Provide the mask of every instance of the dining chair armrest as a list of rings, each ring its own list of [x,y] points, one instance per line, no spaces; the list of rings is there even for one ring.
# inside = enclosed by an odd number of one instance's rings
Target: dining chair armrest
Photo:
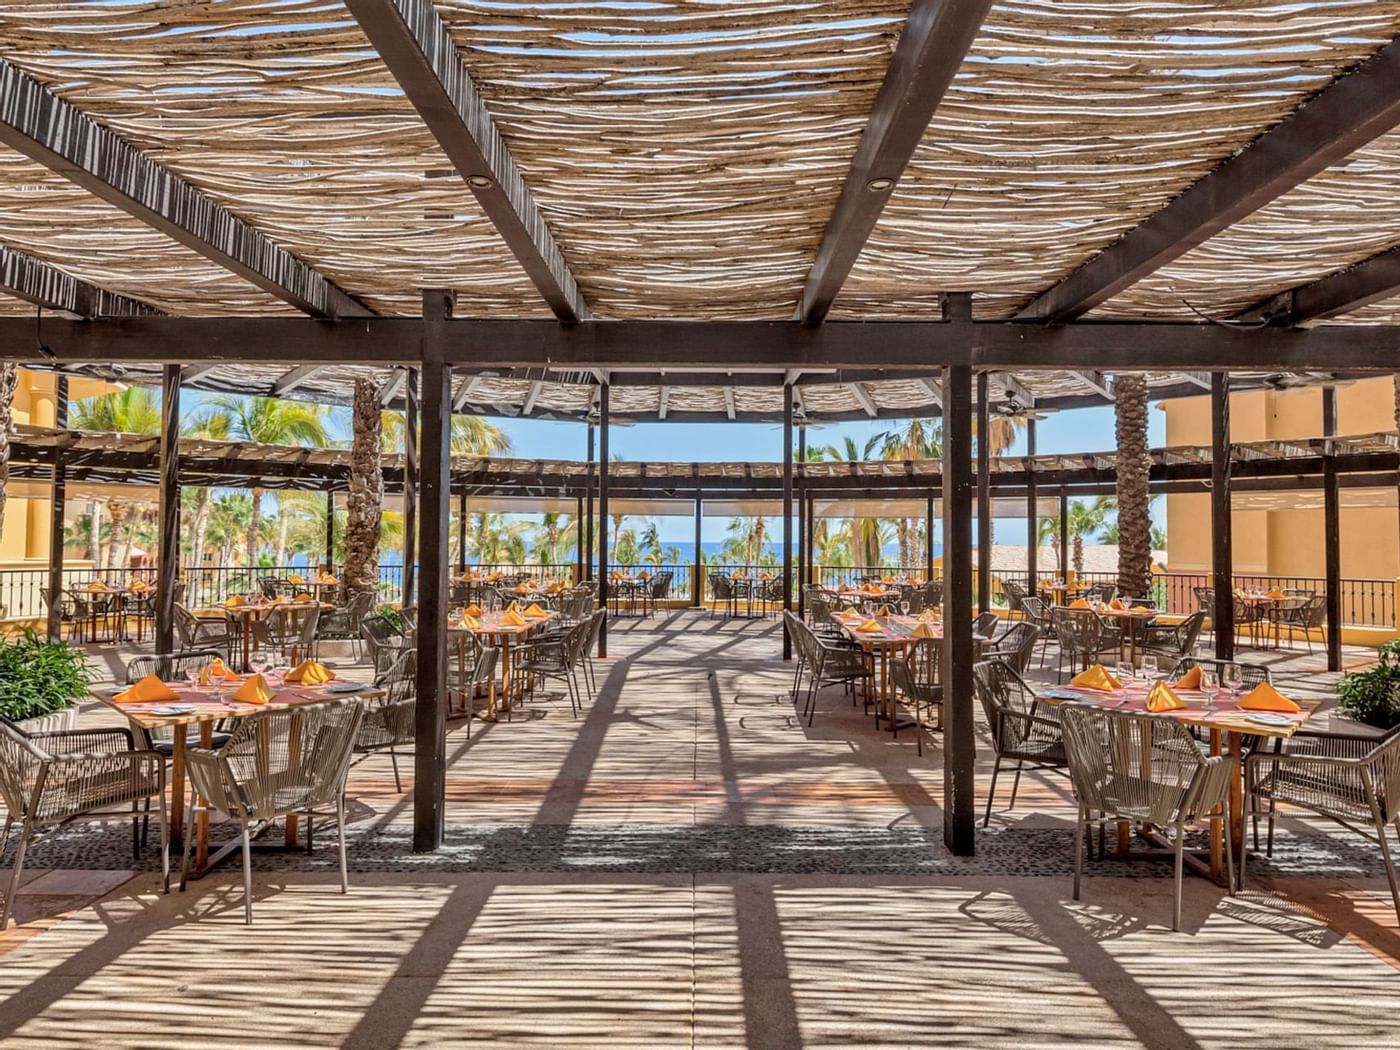
[[[134,747],[134,739],[130,729],[122,727],[46,731],[30,734],[30,739],[43,744],[44,749],[54,756],[76,753],[117,753],[131,751]]]

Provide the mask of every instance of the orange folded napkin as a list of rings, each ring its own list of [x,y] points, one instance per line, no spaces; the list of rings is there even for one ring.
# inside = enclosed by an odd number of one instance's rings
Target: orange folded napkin
[[[561,582],[556,582],[549,585],[546,592],[553,594],[558,593],[567,588],[567,585]]]
[[[216,657],[200,671],[198,682],[202,686],[209,686],[217,680],[232,681],[237,681],[241,678],[237,673],[227,667],[221,659]]]
[[[300,593],[295,596],[294,602],[310,602],[315,600],[311,594],[307,593]]]
[[[149,588],[149,584],[141,580],[137,580],[131,584],[130,589],[135,592],[138,591],[144,591]]]
[[[773,576],[769,573],[765,572],[760,575],[760,580],[770,580]]]
[[[238,702],[256,705],[266,704],[273,697],[273,692],[266,680],[260,673],[252,676],[232,695],[232,699]]]
[[[522,582],[516,586],[515,591],[520,594],[528,594],[534,589],[532,584],[526,582]]]
[[[649,579],[650,574],[646,571],[642,571],[637,574],[637,580],[644,580]]]
[[[526,620],[516,608],[512,607],[506,610],[501,619],[502,624],[510,626],[526,626]]]
[[[88,589],[92,592],[105,592],[109,591],[109,587],[101,580],[93,580],[90,584]]]
[[[1123,603],[1120,599],[1114,598],[1110,603],[1109,607],[1114,610],[1121,611],[1125,610],[1129,607]]]
[[[857,627],[856,631],[862,633],[883,633],[883,629],[879,623],[872,619],[864,622]]]
[[[155,674],[149,674],[133,685],[113,697],[114,701],[120,703],[173,701],[178,700],[178,695]]]
[[[940,615],[937,610],[928,609],[918,614],[917,619],[921,623],[938,622],[940,619]]]
[[[842,615],[849,616],[855,616],[859,615],[859,610],[853,606],[849,606],[841,611]]]
[[[464,628],[473,629],[478,629],[482,626],[477,616],[464,613],[461,620],[461,624]]]
[[[549,614],[546,610],[536,603],[532,603],[523,613],[523,617],[534,619],[548,618]]]
[[[1237,707],[1245,710],[1295,713],[1301,710],[1299,705],[1279,692],[1269,682],[1262,682],[1237,702]]]
[[[1076,609],[1087,609],[1092,608],[1084,598],[1076,598],[1069,606],[1069,608]]]
[[[506,612],[518,611],[519,607],[516,601],[512,600],[505,608],[503,611]]]
[[[1276,600],[1281,600],[1286,599],[1286,595],[1282,591],[1274,589],[1266,592],[1265,597]]]
[[[235,595],[229,598],[223,603],[225,607],[232,608],[236,608],[241,607],[247,604],[241,596]]]
[[[335,584],[338,582],[336,576],[329,574],[324,574],[319,577],[318,582],[325,584]]]
[[[913,638],[924,639],[938,639],[939,633],[929,622],[921,621],[915,627],[911,633]]]
[[[1199,666],[1194,666],[1182,674],[1182,675],[1174,684],[1177,689],[1201,689],[1201,670]]]
[[[1149,712],[1158,713],[1173,710],[1184,709],[1187,705],[1163,682],[1159,681],[1154,683],[1148,693],[1146,700],[1146,707]]]
[[[1069,683],[1073,686],[1108,692],[1122,687],[1122,682],[1110,673],[1100,664],[1095,664],[1085,671],[1073,677]]]
[[[319,685],[331,681],[336,677],[335,672],[318,662],[311,660],[305,660],[286,674],[285,681],[299,683],[305,685]]]
[[[288,582],[295,584],[304,584],[306,581],[303,576],[297,574],[293,574],[288,577]]]
[[[479,617],[483,616],[483,611],[478,604],[473,603],[467,606],[464,611],[464,616]]]
[[[881,617],[887,617],[892,615],[892,608],[887,604],[881,604],[877,611],[877,615]]]

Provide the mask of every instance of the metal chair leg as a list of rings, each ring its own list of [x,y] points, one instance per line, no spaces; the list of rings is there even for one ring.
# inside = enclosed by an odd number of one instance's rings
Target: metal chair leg
[[[191,795],[187,808],[186,818],[183,827],[180,891],[184,893],[186,889],[191,853],[196,835],[195,818],[196,805],[194,791]]]
[[[1172,930],[1177,933],[1180,929],[1182,905],[1183,885],[1183,867],[1184,827],[1179,823],[1175,829],[1176,833],[1174,847],[1174,885]]]
[[[993,775],[989,789],[986,811],[983,824],[984,828],[988,826],[992,809],[996,783],[1001,762],[1001,756],[998,755],[995,762]]]
[[[336,804],[337,812],[338,846],[342,893],[348,893],[348,876],[345,825],[345,801],[343,793],[338,795]]]
[[[1373,812],[1377,812],[1375,824],[1382,857],[1390,889],[1398,920],[1400,920],[1400,885],[1397,885],[1397,877],[1386,834],[1387,823],[1381,819],[1373,799],[1372,804]]]
[[[252,925],[252,893],[251,846],[249,830],[247,820],[240,820],[241,828],[245,898],[244,902],[245,920],[245,925]]]
[[[1076,818],[1075,841],[1075,864],[1074,868],[1072,898],[1077,901],[1080,897],[1084,849],[1084,829],[1087,816],[1085,808],[1081,806],[1078,810]]]
[[[0,933],[7,929],[9,917],[13,910],[13,906],[23,868],[25,854],[31,834],[32,823],[26,818],[22,823],[20,836],[17,846],[15,860],[3,905],[0,905]]]

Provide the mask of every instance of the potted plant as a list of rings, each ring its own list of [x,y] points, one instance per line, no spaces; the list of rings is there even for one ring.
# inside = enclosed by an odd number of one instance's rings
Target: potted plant
[[[74,705],[88,695],[91,676],[86,657],[82,650],[66,642],[50,640],[29,629],[18,637],[0,643],[0,716],[18,724],[24,731],[33,732],[67,729],[76,727],[78,708]]]
[[[1361,722],[1384,729],[1389,729],[1400,724],[1400,639],[1386,643],[1379,648],[1377,666],[1364,671],[1344,675],[1338,686],[1338,703],[1350,716]]]

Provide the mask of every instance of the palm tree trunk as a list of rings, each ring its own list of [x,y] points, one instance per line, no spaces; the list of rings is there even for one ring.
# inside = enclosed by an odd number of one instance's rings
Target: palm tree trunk
[[[256,558],[258,543],[258,534],[261,521],[261,505],[263,493],[261,488],[254,487],[251,491],[251,506],[250,517],[245,540],[245,564],[251,570],[256,567]]]
[[[17,384],[17,369],[15,364],[11,362],[0,363],[0,530],[3,530],[5,505],[9,474],[10,450],[10,439],[13,398]]]
[[[278,498],[278,527],[274,561],[274,565],[280,567],[286,564],[287,539],[290,520],[289,510],[284,499]]]
[[[127,517],[128,508],[124,502],[114,501],[109,504],[109,539],[104,568],[110,570],[118,567],[122,533]]]
[[[1149,476],[1151,463],[1147,436],[1148,386],[1146,376],[1139,372],[1118,375],[1115,385],[1115,422],[1118,469],[1116,487],[1117,493],[1119,540],[1119,592],[1128,597],[1148,598],[1151,591],[1151,533],[1149,507]]]
[[[380,451],[382,418],[379,386],[369,378],[356,379],[353,396],[351,467],[344,539],[345,556],[342,589],[347,600],[357,593],[377,591],[379,570],[379,549],[383,491],[383,482]]]
[[[202,565],[211,504],[209,488],[201,488],[196,491],[195,502],[195,513],[191,549],[195,565]]]
[[[1072,534],[1072,559],[1074,570],[1077,576],[1082,577],[1084,570],[1084,551],[1083,534],[1077,531]]]
[[[90,504],[89,529],[89,557],[94,568],[101,565],[101,502],[94,499]]]

